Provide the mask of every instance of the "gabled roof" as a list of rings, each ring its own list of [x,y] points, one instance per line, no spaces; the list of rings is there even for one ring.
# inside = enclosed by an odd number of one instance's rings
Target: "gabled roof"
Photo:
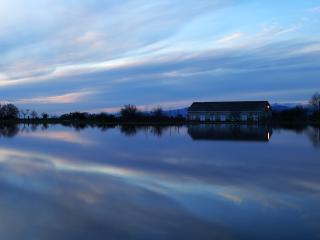
[[[188,111],[264,111],[269,104],[268,101],[234,101],[232,102],[194,102],[188,109]]]

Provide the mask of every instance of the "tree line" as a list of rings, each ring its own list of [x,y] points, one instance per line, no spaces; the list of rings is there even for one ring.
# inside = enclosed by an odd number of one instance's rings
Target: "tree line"
[[[74,112],[66,114],[61,115],[58,119],[65,121],[92,121],[105,122],[114,123],[119,122],[124,123],[135,122],[133,123],[156,122],[175,122],[177,123],[185,121],[185,119],[182,115],[172,116],[168,116],[159,106],[150,112],[144,112],[140,110],[134,105],[129,105],[124,106],[120,111],[119,115],[115,115],[106,113],[91,114],[86,112]]]
[[[50,117],[48,113],[43,113],[39,114],[34,110],[27,109],[23,109],[19,110],[15,105],[11,104],[4,104],[0,106],[0,120],[19,120],[28,121],[43,120],[58,121],[62,121],[69,122],[67,121],[85,122],[89,121],[100,122],[107,122],[111,123],[122,122],[124,123],[129,122],[137,122],[135,123],[155,121],[160,122],[181,122],[185,120],[183,116],[179,115],[174,117],[166,115],[162,108],[158,107],[150,112],[144,112],[140,110],[134,105],[126,105],[120,110],[120,114],[116,115],[103,112],[101,113],[76,112],[72,112],[64,114],[60,116],[52,116]]]
[[[39,115],[35,110],[25,109],[19,110],[14,104],[2,104],[0,107],[0,120],[32,121],[40,120],[45,121],[79,122],[93,122],[116,123],[143,123],[154,122],[177,123],[182,123],[186,121],[186,118],[181,115],[174,116],[170,116],[165,113],[161,107],[157,107],[150,112],[144,112],[140,110],[134,105],[126,105],[121,109],[119,114],[100,113],[76,112],[67,113],[57,117],[53,116],[50,117],[49,114],[44,112]],[[320,93],[315,93],[310,99],[308,108],[300,106],[279,111],[273,111],[273,115],[272,120],[276,122],[320,122]]]
[[[297,123],[310,122],[320,122],[320,94],[318,93],[313,94],[313,95],[309,101],[309,107],[298,106],[280,111],[273,111],[273,121],[278,122],[293,122]]]

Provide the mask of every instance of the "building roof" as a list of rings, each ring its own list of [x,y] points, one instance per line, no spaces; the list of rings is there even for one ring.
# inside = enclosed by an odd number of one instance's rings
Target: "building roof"
[[[240,111],[264,111],[269,104],[268,101],[236,101],[232,102],[194,102],[188,109],[188,111]]]

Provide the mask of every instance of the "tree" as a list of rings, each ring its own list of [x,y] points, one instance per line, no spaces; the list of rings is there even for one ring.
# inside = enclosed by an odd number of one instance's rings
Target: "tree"
[[[41,112],[42,119],[47,120],[49,116],[48,113],[43,112],[42,114]]]
[[[20,112],[23,117],[23,119],[25,119],[27,114],[25,110],[23,109],[22,108]]]
[[[320,111],[320,95],[317,91],[316,94],[315,92],[309,101],[309,103],[313,108],[315,110]]]
[[[32,119],[34,119],[38,118],[38,115],[36,111],[34,109],[32,112],[31,110],[31,115]]]
[[[153,116],[157,118],[159,118],[163,117],[164,114],[162,108],[160,107],[156,107],[158,108],[153,109],[152,114],[151,112],[152,116]]]
[[[124,108],[121,109],[120,113],[122,118],[127,119],[132,119],[136,118],[139,114],[137,113],[139,113],[137,107],[134,105],[125,105]]]
[[[26,115],[28,119],[30,118],[29,113],[30,115],[30,109],[26,109],[25,112]]]
[[[6,104],[1,106],[0,107],[0,118],[5,119],[17,119],[19,115],[19,110],[15,105],[11,104]]]

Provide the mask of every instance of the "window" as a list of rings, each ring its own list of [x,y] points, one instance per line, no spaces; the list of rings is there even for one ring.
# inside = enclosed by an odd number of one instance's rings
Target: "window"
[[[243,121],[247,121],[248,120],[248,116],[246,114],[242,114],[241,117],[242,122]]]

